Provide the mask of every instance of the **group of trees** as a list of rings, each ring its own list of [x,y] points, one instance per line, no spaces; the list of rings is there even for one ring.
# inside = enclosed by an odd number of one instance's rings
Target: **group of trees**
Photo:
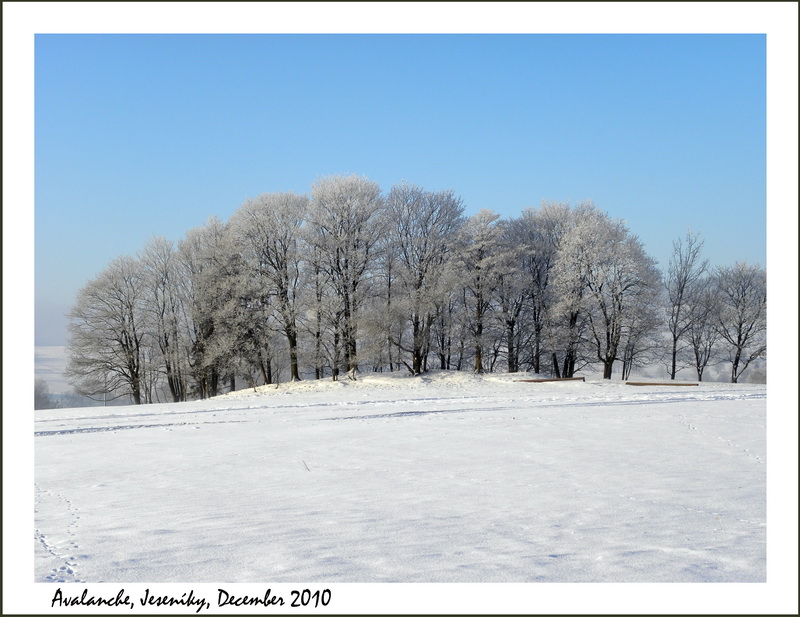
[[[765,351],[765,270],[742,263],[712,271],[701,257],[702,240],[691,233],[676,243],[673,258],[664,276],[623,221],[611,217],[591,204],[545,203],[507,221],[486,209],[467,219],[461,199],[451,191],[431,191],[403,182],[384,195],[376,183],[358,176],[331,176],[316,181],[308,195],[270,193],[245,201],[226,224],[213,216],[204,226],[189,231],[178,245],[156,236],[134,257],[118,257],[80,291],[70,316],[69,376],[80,394],[128,396],[136,403],[206,397],[237,388],[242,379],[249,386],[306,378],[355,378],[359,371],[407,370],[416,376],[432,368],[477,371],[532,371],[566,378],[589,366],[599,366],[608,379],[619,361],[625,379],[635,367],[665,359],[672,378],[682,368],[694,366],[698,377],[725,352],[730,352],[732,382]]]
[[[41,378],[36,378],[34,382],[34,410],[45,409],[52,409],[59,408],[60,406],[59,402],[51,396],[47,382]]]
[[[756,360],[766,358],[766,271],[761,267],[740,262],[730,267],[719,267],[710,271],[708,261],[701,258],[702,242],[698,235],[690,232],[684,238],[673,242],[673,254],[665,277],[666,307],[670,346],[668,370],[672,380],[681,367],[694,367],[698,380],[702,380],[706,368],[722,354],[723,359],[730,363],[730,381],[736,384],[743,372]]]

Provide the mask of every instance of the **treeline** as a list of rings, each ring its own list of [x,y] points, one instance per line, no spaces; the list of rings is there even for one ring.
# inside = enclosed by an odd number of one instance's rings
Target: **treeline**
[[[619,362],[623,379],[635,368],[662,361],[673,379],[681,368],[693,367],[699,380],[710,365],[729,360],[733,383],[754,360],[765,357],[765,270],[745,263],[711,270],[701,255],[702,241],[695,233],[676,241],[670,265],[663,274],[622,220],[613,218],[592,204],[545,203],[507,221],[486,209],[467,219],[461,199],[452,191],[431,191],[403,182],[384,195],[377,183],[358,176],[330,176],[314,182],[309,195],[270,193],[245,201],[226,224],[214,217],[176,243],[155,236],[135,257],[118,257],[80,291],[71,313],[68,375],[79,393],[91,396],[128,396],[136,403],[208,397],[240,387],[310,378],[355,378],[360,371],[408,371],[416,376],[431,369],[532,372],[567,378],[588,367],[599,367],[608,379]]]

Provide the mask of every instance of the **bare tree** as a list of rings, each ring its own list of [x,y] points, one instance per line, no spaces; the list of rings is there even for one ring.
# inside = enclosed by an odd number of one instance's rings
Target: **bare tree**
[[[678,369],[678,359],[682,344],[687,343],[686,338],[692,327],[692,320],[697,314],[688,309],[700,289],[700,283],[709,263],[700,257],[703,243],[698,234],[688,231],[684,240],[680,238],[673,242],[673,253],[669,263],[664,283],[667,294],[667,324],[670,334],[671,350],[669,368],[670,379],[674,380]]]
[[[118,257],[104,270],[81,289],[69,316],[69,360],[65,373],[79,394],[92,397],[109,395],[113,398],[129,395],[135,404],[140,404],[145,400],[144,381],[146,365],[143,319],[141,302],[143,271],[139,262],[129,257]]]
[[[717,268],[715,276],[718,298],[717,327],[719,335],[729,345],[729,358],[731,362],[731,382],[736,384],[741,375],[753,361],[766,356],[766,272],[762,267],[744,262],[737,262],[734,266]]]
[[[706,276],[698,282],[698,291],[692,297],[687,309],[691,312],[688,334],[692,360],[691,364],[695,369],[698,381],[702,381],[705,370],[715,355],[719,337],[719,332],[716,326],[715,317],[718,312],[718,298],[713,277]]]
[[[663,345],[662,332],[663,320],[660,309],[661,303],[656,300],[655,296],[658,290],[653,288],[653,295],[645,294],[634,297],[625,326],[620,347],[622,351],[622,379],[628,379],[633,369],[649,364],[662,356]]]

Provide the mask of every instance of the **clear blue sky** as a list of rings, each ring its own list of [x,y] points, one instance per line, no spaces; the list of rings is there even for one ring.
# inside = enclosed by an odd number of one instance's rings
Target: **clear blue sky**
[[[225,220],[247,197],[270,191],[306,192],[318,176],[355,173],[377,181],[385,190],[404,179],[430,189],[454,189],[464,200],[468,215],[486,207],[510,218],[543,200],[576,201],[590,199],[613,216],[624,218],[663,268],[668,260],[672,242],[690,228],[705,237],[706,255],[715,266],[742,260],[766,264],[766,36],[758,34],[660,35],[131,35],[40,34],[35,37],[35,238],[36,345],[66,343],[66,319],[77,290],[117,255],[136,253],[153,234],[176,240],[213,214]]]

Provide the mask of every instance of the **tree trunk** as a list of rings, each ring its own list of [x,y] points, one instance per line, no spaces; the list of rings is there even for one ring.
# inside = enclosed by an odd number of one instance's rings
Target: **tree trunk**
[[[340,336],[338,318],[334,329],[333,344],[332,372],[332,381],[338,381],[340,369],[339,365],[340,359]]]
[[[482,349],[480,343],[477,343],[475,349],[475,358],[474,373],[483,373],[482,358]]]
[[[318,317],[315,335],[315,379],[320,380],[323,372],[322,367],[321,340],[322,337],[320,321]]]
[[[481,311],[479,310],[476,315],[476,332],[475,355],[475,361],[474,372],[479,373],[483,373],[482,356],[482,342],[483,324]]]
[[[272,384],[272,371],[271,362],[269,358],[265,360],[260,350],[259,349],[258,354],[259,366],[265,386]]]
[[[552,352],[552,364],[554,373],[556,378],[561,378],[561,373],[559,369],[559,364],[556,352]]]
[[[562,376],[564,378],[570,378],[574,376],[574,369],[575,363],[574,350],[568,349],[565,355],[563,363]]]
[[[141,391],[140,386],[138,380],[134,380],[132,384],[132,390],[131,394],[135,405],[140,405],[142,401],[141,400]]]
[[[300,381],[298,365],[297,342],[297,335],[296,331],[293,327],[291,330],[287,331],[286,335],[289,346],[290,358],[290,381]]]
[[[677,338],[673,336],[672,344],[671,357],[670,379],[674,381],[676,377],[677,367],[676,369],[677,361]]]
[[[731,383],[738,383],[738,367],[740,362],[741,356],[741,348],[737,348],[733,361],[732,367],[731,378]]]
[[[416,313],[412,317],[412,373],[415,375],[419,375],[422,370],[422,330],[419,317]]]
[[[514,373],[518,371],[517,349],[515,343],[515,321],[510,321],[507,326],[508,330],[507,343],[508,359],[508,373]]]

